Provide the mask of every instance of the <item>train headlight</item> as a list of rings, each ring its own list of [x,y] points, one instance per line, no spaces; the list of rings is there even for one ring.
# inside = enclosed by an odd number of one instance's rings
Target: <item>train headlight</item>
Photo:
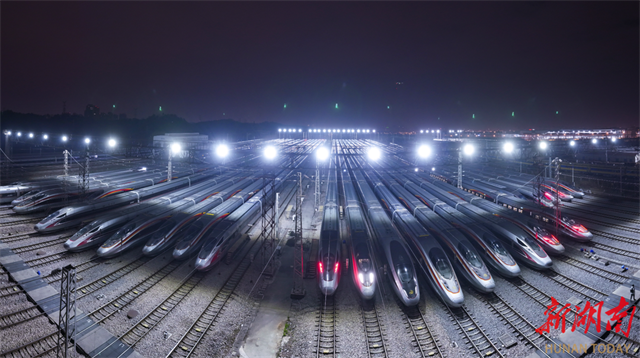
[[[373,282],[374,280],[374,276],[373,272],[370,272],[369,275],[370,282]]]
[[[360,282],[363,284],[364,284],[364,275],[362,273],[358,273],[358,277]]]

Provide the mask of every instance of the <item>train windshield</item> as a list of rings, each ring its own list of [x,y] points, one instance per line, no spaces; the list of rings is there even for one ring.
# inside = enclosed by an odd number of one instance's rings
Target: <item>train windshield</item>
[[[562,220],[562,222],[566,223],[567,225],[572,226],[576,224],[574,220],[567,217],[563,217]]]
[[[85,226],[78,231],[72,236],[71,241],[73,241],[79,238],[88,233],[95,233],[99,229],[102,222],[95,222]]]
[[[488,240],[492,248],[496,254],[500,256],[500,259],[504,262],[509,265],[513,265],[515,262],[512,257],[505,248],[500,242],[494,239],[490,239],[492,240]]]
[[[458,246],[458,250],[463,253],[463,254],[465,258],[473,267],[478,268],[482,268],[484,264],[480,260],[475,253],[461,243]]]
[[[174,219],[170,219],[161,226],[151,237],[148,244],[150,246],[156,245],[160,243],[168,232],[177,224],[175,220]]]
[[[203,228],[204,224],[202,220],[198,220],[190,226],[188,230],[184,234],[182,240],[176,245],[176,249],[181,250],[188,248],[191,244],[192,240],[194,240]]]
[[[438,248],[435,248],[430,251],[429,256],[430,259],[434,265],[439,274],[444,278],[449,280],[453,278],[453,271],[447,258],[442,250]]]
[[[133,232],[138,225],[136,222],[132,222],[122,228],[115,233],[103,246],[104,247],[109,247],[115,244]]]
[[[407,252],[403,246],[395,240],[390,243],[390,252],[395,271],[401,283],[403,290],[407,293],[408,297],[414,297],[417,295],[416,288],[415,274],[413,268],[412,262]]]
[[[66,208],[64,208],[57,211],[56,211],[48,216],[42,221],[47,222],[59,216],[62,217],[66,215]]]
[[[32,196],[32,197],[25,199],[27,200],[22,201],[21,205],[25,205],[34,202],[43,198],[47,195],[46,194],[42,192],[41,192],[37,194]]]

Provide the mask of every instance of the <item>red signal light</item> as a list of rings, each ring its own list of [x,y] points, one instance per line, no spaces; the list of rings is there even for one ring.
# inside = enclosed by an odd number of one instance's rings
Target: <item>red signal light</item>
[[[320,262],[319,261],[318,266],[319,271],[322,275],[323,271],[323,267],[322,262]]]
[[[334,272],[335,272],[337,273],[339,269],[339,263],[338,261],[335,265],[335,267]]]

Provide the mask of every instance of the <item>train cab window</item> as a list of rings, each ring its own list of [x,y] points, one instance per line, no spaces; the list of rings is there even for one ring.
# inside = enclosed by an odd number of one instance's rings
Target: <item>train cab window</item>
[[[412,280],[413,274],[411,267],[404,262],[403,262],[396,264],[396,272],[401,282],[405,283],[409,283]]]
[[[522,241],[520,239],[516,239],[518,244],[523,247],[526,247],[526,244]]]
[[[446,279],[453,279],[453,271],[444,253],[441,249],[435,248],[429,252],[429,257],[439,274]]]
[[[479,258],[475,255],[473,251],[472,251],[462,244],[458,244],[458,248],[463,254],[466,260],[473,266],[477,268],[481,268],[483,265]]]
[[[156,245],[161,242],[168,230],[172,228],[176,225],[176,221],[173,219],[167,221],[164,225],[162,225],[161,229],[155,232],[151,237],[150,241],[149,242],[149,246]]]

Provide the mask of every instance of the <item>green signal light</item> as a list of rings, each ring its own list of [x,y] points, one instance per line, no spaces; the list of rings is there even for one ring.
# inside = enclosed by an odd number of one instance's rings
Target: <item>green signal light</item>
[[[287,108],[287,104],[285,102],[284,106],[285,110]]]
[[[162,107],[160,105],[159,107],[159,111],[162,111]]]
[[[472,114],[472,118],[475,119],[475,114]]]
[[[516,116],[515,115],[515,112],[512,112],[512,117]]]
[[[387,109],[390,109],[390,106],[387,106]]]
[[[335,109],[338,109],[338,103],[335,104]]]
[[[559,111],[556,111],[556,114],[559,114]]]

